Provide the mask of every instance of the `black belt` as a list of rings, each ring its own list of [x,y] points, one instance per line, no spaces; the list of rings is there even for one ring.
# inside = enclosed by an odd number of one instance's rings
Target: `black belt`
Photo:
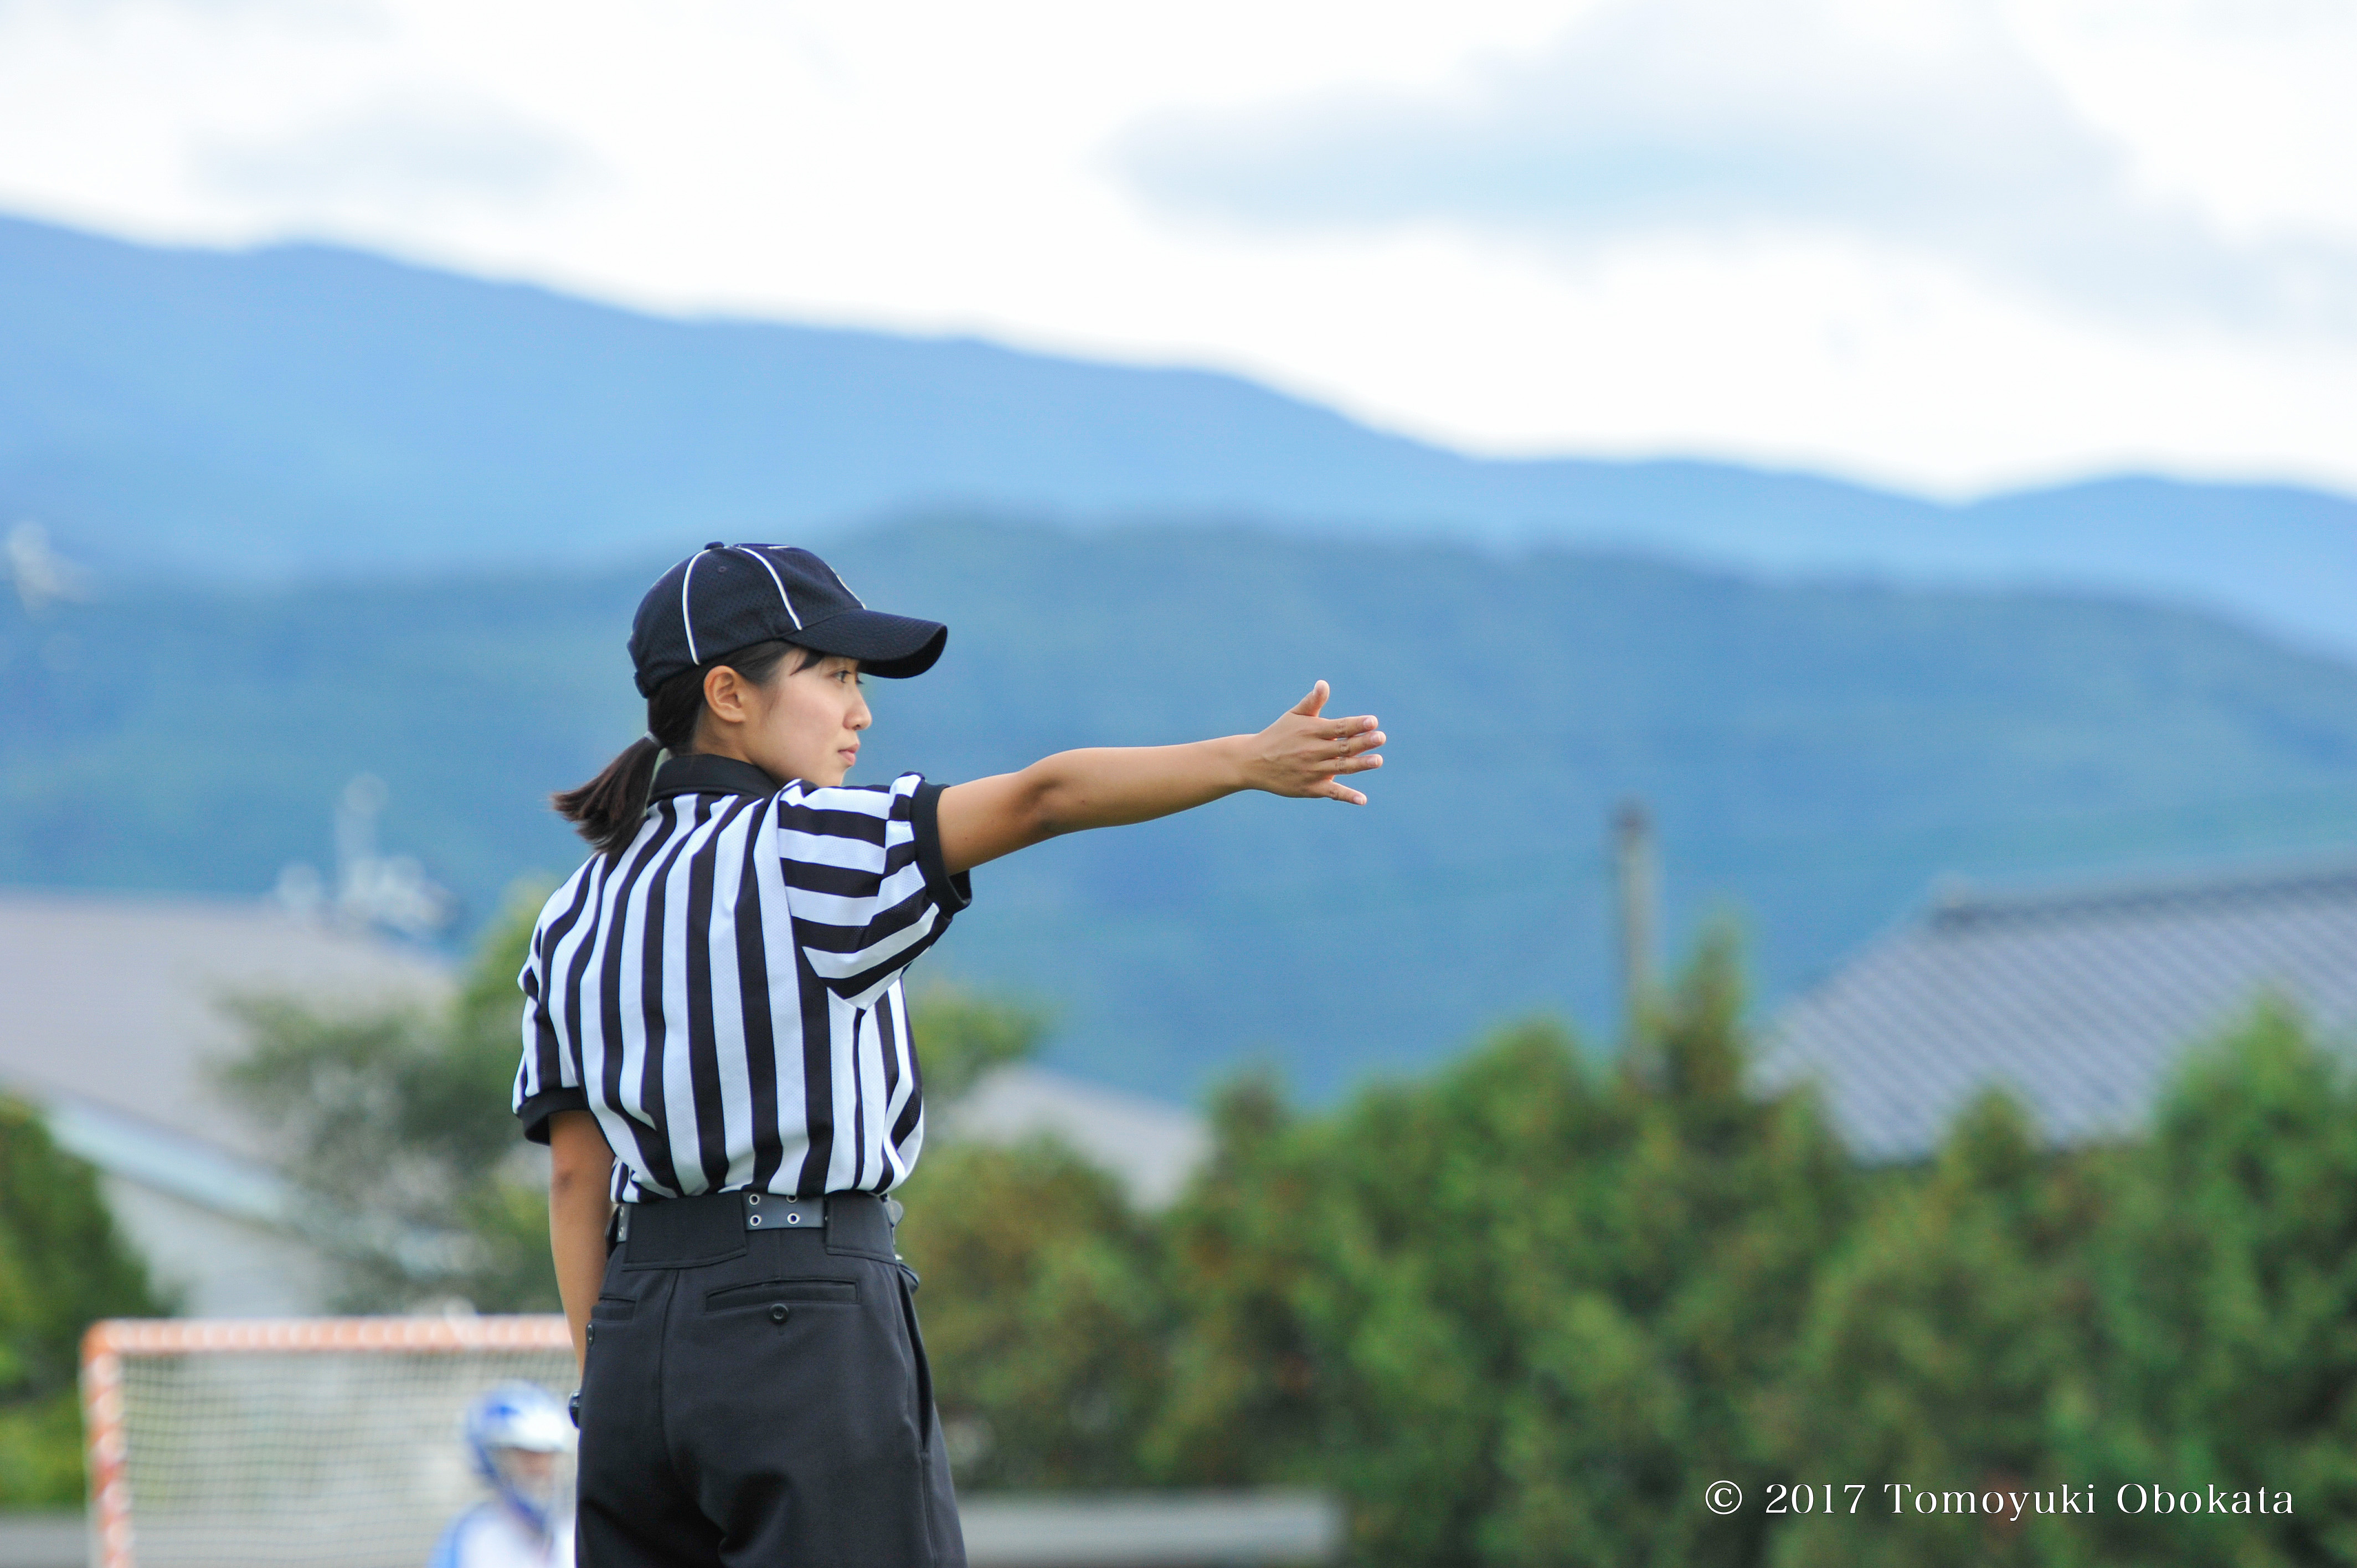
[[[744,1252],[754,1234],[768,1231],[824,1232],[827,1250],[897,1259],[892,1239],[904,1208],[896,1200],[867,1192],[838,1193],[818,1197],[790,1197],[749,1189],[619,1205],[608,1247],[626,1249],[626,1266],[670,1266],[715,1260]]]

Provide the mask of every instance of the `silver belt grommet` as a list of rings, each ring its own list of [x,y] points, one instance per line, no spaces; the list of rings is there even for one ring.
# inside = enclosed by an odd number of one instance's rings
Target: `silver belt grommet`
[[[748,1228],[759,1228],[762,1223],[762,1218],[758,1214],[752,1214],[748,1220]]]
[[[790,1209],[787,1214],[787,1223],[791,1225],[799,1225],[801,1217],[799,1213]]]

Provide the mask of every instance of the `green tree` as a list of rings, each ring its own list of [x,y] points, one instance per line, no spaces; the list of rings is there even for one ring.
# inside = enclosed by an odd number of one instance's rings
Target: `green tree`
[[[1929,1172],[1889,1172],[1854,1237],[1826,1262],[1795,1373],[1770,1403],[1788,1476],[1908,1481],[1943,1492],[2018,1491],[2032,1498],[2074,1487],[2088,1511],[2041,1513],[2033,1500],[2018,1528],[1975,1514],[1890,1515],[1886,1497],[1859,1518],[1790,1520],[1774,1541],[1773,1562],[1785,1564],[2270,1565],[2357,1562],[2357,1075],[2281,1007],[2271,1007],[2188,1058],[2145,1136],[2064,1154],[2039,1153],[2018,1107],[1992,1095],[1962,1116]],[[2121,1485],[2194,1492],[2199,1511],[2121,1512]],[[2293,1495],[2292,1513],[2256,1512],[2261,1491]],[[2210,1512],[2212,1491],[2228,1502],[2251,1511]]]
[[[949,981],[933,981],[918,989],[911,998],[912,1033],[920,1057],[928,1111],[944,1111],[953,1106],[992,1069],[1028,1058],[1035,1053],[1049,1026],[1050,1015],[1043,1008],[1019,998],[977,993]]]
[[[918,993],[911,1005],[933,1134],[917,1173],[900,1194],[908,1205],[899,1246],[931,1287],[923,1293],[924,1332],[945,1433],[961,1484],[1050,1489],[1136,1484],[1139,1436],[1160,1396],[1167,1304],[1161,1293],[1155,1228],[1132,1207],[1119,1181],[1058,1141],[1041,1138],[1009,1148],[956,1142],[945,1136],[957,1103],[989,1069],[1032,1056],[1048,1025],[1039,1007],[937,983]]]
[[[390,1310],[457,1296],[484,1310],[556,1310],[557,1298],[548,1247],[544,1165],[521,1139],[508,1106],[520,1051],[521,996],[516,985],[540,899],[521,891],[483,938],[456,998],[444,1009],[412,1006],[340,1015],[285,997],[246,997],[231,1004],[248,1044],[218,1075],[225,1090],[272,1132],[283,1172],[328,1216],[311,1234],[337,1266],[339,1305],[351,1310]]]
[[[157,1316],[174,1309],[172,1301],[152,1284],[144,1262],[117,1230],[91,1166],[59,1151],[35,1111],[19,1101],[0,1096],[0,1509],[73,1506],[81,1501],[84,1485],[77,1381],[81,1337],[90,1323],[104,1316]]]
[[[1211,1154],[1163,1226],[1164,1271],[1178,1321],[1172,1343],[1168,1400],[1146,1435],[1145,1462],[1158,1477],[1225,1487],[1304,1480],[1325,1418],[1315,1384],[1312,1338],[1297,1305],[1308,1290],[1316,1251],[1300,1232],[1321,1197],[1324,1175],[1305,1145],[1310,1130],[1286,1104],[1278,1083],[1265,1075],[1243,1077],[1219,1092],[1211,1108]]]
[[[1906,1568],[2045,1562],[2068,1550],[2070,1516],[2040,1511],[2039,1494],[2059,1510],[2061,1488],[2084,1483],[2055,1461],[2051,1426],[2086,1354],[2090,1311],[2083,1259],[2104,1214],[2104,1153],[2041,1154],[2020,1105],[1992,1090],[1961,1114],[1929,1169],[1886,1171],[1853,1234],[1824,1260],[1795,1366],[1764,1407],[1781,1482],[1817,1486],[1810,1513],[1787,1518],[1774,1541],[1773,1563]],[[1950,1511],[1948,1493],[1972,1496],[1975,1511],[1992,1491],[2023,1496],[2020,1516]],[[1887,1492],[1892,1482],[1931,1491],[1936,1510],[1926,1514],[1911,1491]],[[1862,1483],[1865,1493],[1824,1492],[1825,1484]]]
[[[1053,1489],[1136,1485],[1141,1435],[1162,1395],[1168,1307],[1159,1284],[1155,1231],[1131,1207],[1120,1182],[1061,1144],[1043,1138],[1009,1148],[954,1144],[928,1153],[907,1189],[900,1250],[923,1276],[923,1330],[948,1443],[962,1486]]]
[[[2052,1441],[2061,1462],[2092,1485],[2104,1509],[2091,1519],[2084,1560],[2141,1564],[2237,1564],[2237,1568],[2357,1562],[2357,1073],[2284,1006],[2266,1005],[2232,1033],[2192,1055],[2159,1109],[2153,1133],[2122,1154],[2114,1218],[2089,1251],[2098,1333],[2090,1374],[2063,1412]],[[2112,1507],[2123,1483],[2201,1493],[2202,1513],[2120,1514]],[[2293,1496],[2289,1515],[2207,1511],[2211,1486],[2226,1498],[2264,1489]]]
[[[1171,1251],[1184,1320],[1174,1351],[1173,1393],[1147,1450],[1165,1475],[1194,1481],[1296,1480],[1338,1487],[1351,1501],[1356,1553],[1389,1564],[1756,1562],[1765,1529],[1756,1512],[1721,1519],[1698,1505],[1710,1480],[1761,1478],[1769,1462],[1748,1412],[1792,1354],[1816,1262],[1846,1225],[1853,1190],[1848,1165],[1805,1097],[1760,1101],[1746,1094],[1735,947],[1722,935],[1705,946],[1619,1069],[1598,1072],[1562,1029],[1536,1024],[1505,1031],[1430,1082],[1375,1086],[1331,1117],[1291,1117],[1265,1086],[1244,1085],[1222,1102],[1214,1165],[1175,1216]]]

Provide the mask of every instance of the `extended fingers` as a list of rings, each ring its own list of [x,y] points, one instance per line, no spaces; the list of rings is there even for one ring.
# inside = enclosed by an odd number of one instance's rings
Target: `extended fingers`
[[[1384,759],[1374,752],[1386,742],[1387,736],[1374,726],[1373,717],[1342,721],[1345,729],[1332,742],[1337,753],[1320,768],[1331,770],[1314,792],[1328,798],[1362,806],[1368,800],[1361,792],[1340,782],[1340,776],[1380,768]]]
[[[1291,774],[1289,780],[1266,786],[1282,794],[1303,794],[1361,805],[1368,803],[1366,795],[1340,781],[1340,777],[1383,767],[1383,758],[1372,754],[1388,741],[1373,714],[1329,719],[1321,712],[1331,692],[1322,680],[1272,730],[1269,738],[1275,740],[1283,730],[1292,732],[1268,757],[1283,774]]]

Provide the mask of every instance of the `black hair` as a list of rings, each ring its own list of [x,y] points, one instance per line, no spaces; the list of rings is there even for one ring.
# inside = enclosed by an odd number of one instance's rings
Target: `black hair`
[[[658,757],[665,750],[678,756],[693,753],[696,728],[705,707],[704,689],[706,675],[726,666],[754,685],[766,687],[778,673],[791,674],[825,656],[785,640],[770,640],[738,649],[673,675],[661,685],[647,703],[647,733],[626,747],[595,779],[573,789],[553,792],[551,803],[598,853],[612,854],[630,844],[646,811]],[[790,652],[801,656],[780,672],[780,666]]]

